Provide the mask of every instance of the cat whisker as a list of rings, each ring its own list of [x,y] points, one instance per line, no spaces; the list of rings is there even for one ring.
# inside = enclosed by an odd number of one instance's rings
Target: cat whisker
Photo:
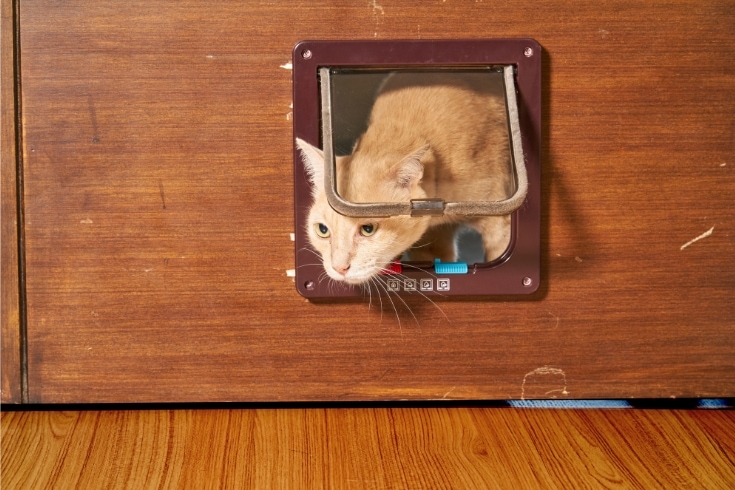
[[[430,272],[426,269],[407,263],[402,263],[402,267],[412,268],[423,272],[427,274],[435,279],[439,279],[437,275]],[[436,294],[439,296],[446,298],[448,296],[436,290]]]
[[[379,276],[376,276],[377,281],[375,282],[378,286],[383,288],[386,293],[387,298],[390,302],[394,310],[399,326],[401,337],[403,337],[402,326],[401,319],[400,321],[400,316],[394,302],[393,301],[390,296],[390,293],[386,286],[379,281]]]
[[[361,288],[363,292],[363,297],[366,293],[368,297],[368,310],[372,309],[373,307],[372,281],[373,280],[369,279],[366,282],[361,285]],[[382,311],[381,314],[382,316]]]
[[[320,274],[317,279],[317,283],[320,284],[326,279],[329,279],[331,282],[331,279],[325,271],[321,273]],[[329,286],[329,281],[328,283],[328,288]]]
[[[387,276],[397,276],[404,280],[409,278],[403,274],[396,274],[386,267],[375,266],[373,270],[373,274],[366,282],[361,285],[362,291],[368,295],[368,308],[373,308],[373,300],[372,283],[376,286],[376,295],[380,303],[380,309],[381,313],[380,324],[382,324],[382,319],[384,307],[382,297],[381,290],[385,292],[386,296],[395,312],[401,334],[403,337],[402,324],[397,305],[391,296],[391,292],[387,286]],[[346,288],[345,284],[332,278],[323,270],[318,276],[317,281],[320,285],[324,280],[328,280],[327,289],[330,294],[334,294],[337,288]],[[419,320],[407,302],[397,292],[393,291],[397,299],[401,302],[411,315],[418,326],[421,326]],[[438,304],[421,291],[415,291],[422,297],[432,304],[444,317],[450,324],[451,322],[446,314]],[[313,266],[323,266],[323,264],[316,263],[300,264],[298,267]],[[321,259],[319,254],[308,248],[305,247],[301,249],[308,251]],[[404,267],[410,267],[419,270],[424,270],[413,265],[404,263]],[[432,277],[436,278],[436,276],[427,271]],[[381,273],[386,273],[384,278]]]
[[[368,308],[369,310],[373,307],[372,303],[373,299],[372,290],[372,282],[370,279],[361,285],[363,292],[363,294],[367,293],[369,301]]]
[[[319,253],[308,247],[301,247],[303,248],[299,249],[299,252],[307,252],[311,253],[317,257],[320,261],[322,260],[322,256]]]
[[[380,303],[380,321],[379,325],[382,326],[383,314],[383,310],[384,308],[382,300],[382,296],[380,294],[380,290],[378,285],[376,285],[376,290],[378,294],[378,298]]]
[[[414,291],[431,303],[442,315],[447,321],[447,322],[451,324],[451,321],[441,307],[427,295],[419,290]],[[396,276],[405,279],[410,279],[409,277],[401,273],[391,273],[390,275]],[[385,271],[391,272],[386,268],[381,268],[382,271],[387,272]],[[416,269],[424,270],[418,267],[410,266]],[[432,277],[437,278],[437,276],[433,274],[430,274]],[[446,296],[440,293],[436,293],[443,297]],[[409,311],[413,314],[409,307]],[[402,264],[405,266],[408,264]]]
[[[414,320],[420,328],[420,324],[417,318],[410,307],[407,303],[402,297],[401,295],[396,292],[393,292],[396,296],[403,304],[414,319]],[[396,274],[400,277],[407,278],[401,274],[400,274]],[[388,294],[390,298],[390,292],[388,289]],[[397,309],[396,312],[398,314]]]
[[[318,263],[304,263],[306,264],[302,264],[295,267],[298,269],[298,268],[307,267],[317,266],[321,266],[324,264]]]
[[[407,302],[403,298],[400,294],[394,291],[395,296],[400,300],[411,315],[419,328],[421,325],[413,311]],[[443,316],[446,318],[446,314],[429,298],[424,294],[419,291],[415,291],[439,309]],[[393,273],[385,276],[395,276],[401,278],[405,280],[410,278],[402,274],[398,273],[399,274]],[[387,277],[381,276],[376,276],[384,281],[388,281]],[[390,293],[391,291],[386,288],[385,288],[390,300]]]
[[[369,295],[369,302],[368,309],[371,309],[372,307],[372,290],[371,283],[369,282],[366,283],[368,293]]]
[[[380,305],[380,317],[379,326],[382,326],[383,314],[383,306],[382,297],[380,293],[380,288],[376,283],[376,291],[377,295]],[[375,280],[375,279],[371,277],[368,282],[368,286],[370,289],[371,292],[372,290],[372,284]],[[372,299],[372,293],[371,295],[371,301]]]
[[[408,248],[412,250],[413,250],[425,247],[432,245],[438,241],[436,240],[429,242],[418,245],[415,244],[410,247]]]
[[[331,277],[329,277],[328,284],[328,292],[329,290],[330,294],[334,294],[337,286],[338,282],[336,281]]]
[[[402,262],[401,265],[406,268],[411,268],[425,273],[436,279],[439,277],[428,270],[428,269],[417,266],[414,265],[406,262]]]

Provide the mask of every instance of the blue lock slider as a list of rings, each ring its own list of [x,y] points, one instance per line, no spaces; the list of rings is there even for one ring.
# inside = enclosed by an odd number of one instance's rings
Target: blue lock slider
[[[434,262],[434,269],[437,274],[464,274],[468,273],[468,266],[466,262],[442,262],[437,257]]]

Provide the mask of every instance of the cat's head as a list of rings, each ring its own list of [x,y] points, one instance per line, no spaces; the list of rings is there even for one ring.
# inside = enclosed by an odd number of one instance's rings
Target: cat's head
[[[311,245],[321,255],[326,273],[333,279],[354,285],[365,283],[383,270],[421,237],[429,225],[429,218],[402,216],[383,218],[351,218],[339,214],[329,205],[324,189],[324,160],[322,151],[297,138],[297,145],[301,152],[307,174],[312,185],[313,204],[309,212],[306,229]],[[338,191],[342,197],[351,202],[394,202],[426,197],[420,185],[423,174],[423,167],[420,160],[429,149],[425,146],[398,158],[383,158],[379,161],[365,162],[365,156],[356,153],[346,157],[337,157]]]

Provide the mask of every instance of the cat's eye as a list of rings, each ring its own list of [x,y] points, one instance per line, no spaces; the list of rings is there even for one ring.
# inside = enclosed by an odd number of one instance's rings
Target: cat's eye
[[[360,227],[360,234],[365,237],[369,237],[373,235],[376,231],[377,229],[377,225],[371,224],[365,224]]]
[[[314,227],[316,232],[319,237],[323,238],[327,238],[330,236],[330,232],[327,226],[322,223],[316,223]]]

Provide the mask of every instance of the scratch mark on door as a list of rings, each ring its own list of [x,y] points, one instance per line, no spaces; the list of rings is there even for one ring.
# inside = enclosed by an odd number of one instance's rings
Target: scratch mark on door
[[[371,2],[372,12],[375,23],[374,39],[378,37],[378,26],[380,25],[380,21],[381,17],[385,14],[383,7],[377,3],[377,0],[372,0]]]
[[[162,201],[162,207],[165,211],[167,209],[165,197],[164,186],[162,180],[159,180],[159,189],[160,197]]]
[[[553,379],[559,380],[563,386],[562,388],[554,388],[550,390],[546,389],[534,394],[534,397],[539,396],[539,393],[544,396],[550,396],[551,393],[559,393],[566,396],[570,393],[567,390],[567,380],[565,372],[561,369],[551,367],[547,366],[543,366],[528,373],[524,376],[521,387],[521,400],[525,400],[527,385],[533,382],[536,384],[543,382],[548,389],[549,385],[549,381]],[[551,379],[546,379],[546,378],[533,381],[536,377],[545,377],[551,375]]]
[[[714,230],[714,226],[708,230],[700,235],[691,240],[680,247],[680,250],[683,250],[691,245],[696,242],[700,240],[708,237],[712,234]]]

